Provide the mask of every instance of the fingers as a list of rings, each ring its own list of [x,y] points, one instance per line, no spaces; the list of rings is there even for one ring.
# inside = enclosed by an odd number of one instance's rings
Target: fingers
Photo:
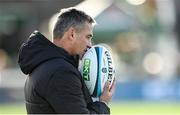
[[[109,85],[110,85],[108,81],[105,83],[104,90],[105,92],[109,91],[110,87],[109,89]]]
[[[112,85],[110,88],[110,84],[108,80],[106,83],[105,83],[103,92],[101,96],[100,97],[100,101],[104,102],[109,103],[115,90],[115,84],[116,84],[114,79]]]
[[[100,101],[102,102],[109,103],[109,101],[110,101],[112,96],[109,94],[109,88],[110,90],[109,86],[109,82],[106,82],[104,86],[103,92],[101,96],[100,97]]]
[[[104,88],[104,92],[108,92],[112,94],[112,92],[113,94],[115,90],[116,80],[114,79],[112,84],[110,88],[110,83],[107,81],[105,84]]]
[[[109,91],[110,91],[111,94],[113,94],[115,90],[116,80],[114,79],[111,87]]]

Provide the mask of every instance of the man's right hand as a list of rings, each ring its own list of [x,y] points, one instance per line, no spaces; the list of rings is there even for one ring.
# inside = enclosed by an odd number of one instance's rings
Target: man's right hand
[[[100,102],[103,102],[107,104],[109,103],[112,97],[115,90],[115,85],[116,83],[115,78],[114,80],[111,87],[109,86],[109,82],[108,81],[105,83],[104,90],[101,96],[100,97]]]

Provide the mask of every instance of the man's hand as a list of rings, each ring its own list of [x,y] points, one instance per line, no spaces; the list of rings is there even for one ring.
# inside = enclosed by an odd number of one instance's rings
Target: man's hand
[[[100,102],[103,102],[107,104],[109,103],[115,90],[115,85],[116,83],[115,78],[114,80],[111,87],[109,86],[109,82],[108,81],[105,83],[104,90],[101,96],[100,97]]]

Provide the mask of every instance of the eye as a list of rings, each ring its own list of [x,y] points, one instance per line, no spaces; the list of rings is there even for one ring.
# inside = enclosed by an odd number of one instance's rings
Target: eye
[[[92,42],[92,37],[87,37],[87,40],[90,42]]]
[[[90,43],[91,41],[92,46],[94,43],[93,36],[91,35],[89,36],[87,36],[87,39]]]
[[[91,40],[93,38],[89,36],[88,39]]]
[[[87,39],[92,40],[93,36],[91,35],[89,35],[88,34]]]

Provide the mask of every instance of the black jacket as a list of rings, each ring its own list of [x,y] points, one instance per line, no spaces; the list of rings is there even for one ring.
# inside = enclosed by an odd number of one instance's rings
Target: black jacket
[[[25,92],[26,108],[28,114],[45,113],[84,113],[82,114],[90,113],[94,113],[109,114],[110,110],[104,103],[100,102],[93,102],[85,85],[81,75],[78,70],[78,60],[77,56],[72,56],[68,54],[65,50],[55,45],[46,38],[39,32],[35,31],[36,32],[32,33],[28,40],[22,44],[19,53],[19,58],[18,62],[23,73],[29,75],[26,80],[24,91]]]

